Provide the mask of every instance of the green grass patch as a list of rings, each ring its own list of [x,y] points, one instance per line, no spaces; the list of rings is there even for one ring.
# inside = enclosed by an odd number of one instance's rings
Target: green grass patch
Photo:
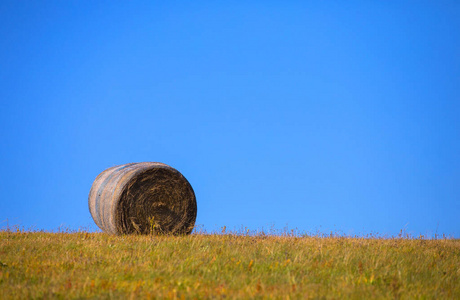
[[[454,239],[368,238],[297,236],[243,235],[239,234],[194,234],[187,236],[112,236],[102,233],[61,233],[0,231],[0,292],[3,299],[60,298],[144,299],[149,298],[238,298],[355,299],[393,298],[414,299],[421,298],[460,299],[460,241]]]

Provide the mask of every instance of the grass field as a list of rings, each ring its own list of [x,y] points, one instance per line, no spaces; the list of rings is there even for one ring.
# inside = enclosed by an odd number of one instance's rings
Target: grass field
[[[198,234],[183,237],[165,236],[111,236],[101,233],[52,233],[3,230],[0,234],[0,299],[59,298],[176,298],[180,299],[227,298],[332,299],[351,298],[355,299],[388,298],[415,299],[460,299],[460,240],[448,239],[429,240],[406,238],[368,238],[297,236],[282,235]]]

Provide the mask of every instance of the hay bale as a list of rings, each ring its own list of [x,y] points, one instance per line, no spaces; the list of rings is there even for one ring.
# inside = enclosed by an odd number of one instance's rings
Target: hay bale
[[[133,163],[112,167],[99,174],[93,183],[88,198],[89,209],[95,222],[104,232],[112,234],[125,234],[138,233],[142,234],[155,233],[186,234],[191,233],[196,219],[197,209],[195,194],[190,184],[182,174],[173,168],[165,164],[154,162],[144,162],[140,163]]]

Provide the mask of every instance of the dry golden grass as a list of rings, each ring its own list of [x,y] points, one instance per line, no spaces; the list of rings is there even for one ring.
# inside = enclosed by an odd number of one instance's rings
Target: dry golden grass
[[[250,236],[231,234],[193,234],[189,236],[112,236],[102,233],[76,232],[72,233],[14,232],[0,230],[0,294],[3,299],[47,298],[130,298],[134,299],[153,298],[252,298],[341,299],[346,298],[359,299],[390,298],[415,299],[419,298],[460,299],[460,241],[451,239],[430,240],[401,238],[387,239],[372,238],[273,236],[264,235]]]

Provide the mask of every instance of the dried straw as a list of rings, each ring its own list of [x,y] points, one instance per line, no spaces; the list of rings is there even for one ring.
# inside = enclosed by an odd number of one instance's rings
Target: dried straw
[[[96,224],[105,232],[112,234],[129,234],[134,233],[145,234],[156,233],[179,234],[187,234],[191,233],[196,219],[197,209],[195,194],[190,184],[182,174],[170,166],[161,163],[149,162],[127,164],[110,168],[102,172],[95,180],[91,188],[88,200],[90,212]]]

